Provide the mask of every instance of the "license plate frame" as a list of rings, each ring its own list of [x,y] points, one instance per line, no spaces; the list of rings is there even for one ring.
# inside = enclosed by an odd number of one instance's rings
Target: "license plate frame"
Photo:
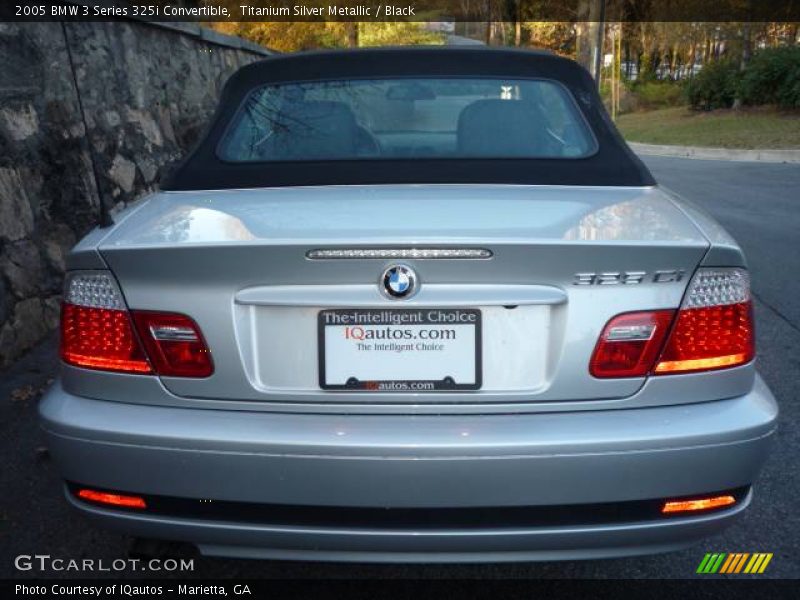
[[[317,324],[318,350],[318,376],[320,389],[327,391],[338,391],[384,393],[398,392],[414,393],[480,391],[482,384],[482,315],[480,309],[470,308],[415,308],[364,309],[352,308],[323,309],[318,312]],[[391,328],[403,327],[410,329],[427,326],[432,329],[448,329],[473,327],[472,334],[474,342],[474,376],[471,382],[458,382],[452,377],[445,376],[441,379],[359,379],[354,375],[345,383],[328,383],[326,353],[326,331],[335,327],[347,327],[348,323],[332,322],[325,315],[348,315],[351,321],[358,315],[368,315],[377,322],[359,323],[352,323],[352,326],[366,328],[378,327]],[[463,318],[472,316],[472,321],[447,323],[431,322],[428,317],[434,314],[439,318],[449,316]],[[393,316],[402,314],[423,316],[422,322],[408,323],[392,323]],[[400,357],[403,353],[394,351],[395,358]],[[420,340],[417,338],[412,341],[415,345]],[[384,350],[391,356],[392,350]]]

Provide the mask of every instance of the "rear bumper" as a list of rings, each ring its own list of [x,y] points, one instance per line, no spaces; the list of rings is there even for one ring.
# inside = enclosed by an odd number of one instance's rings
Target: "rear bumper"
[[[71,493],[66,496],[72,505],[103,526],[142,537],[184,541],[196,544],[204,555],[246,558],[372,562],[490,562],[588,559],[617,557],[664,552],[682,548],[719,532],[732,523],[750,504],[752,492],[734,509],[709,515],[658,522],[563,527],[503,528],[485,530],[461,529],[410,531],[328,527],[319,528],[152,517],[103,509],[75,500]]]
[[[656,408],[517,415],[409,416],[282,414],[170,408],[97,401],[67,394],[56,384],[39,406],[50,449],[65,479],[98,488],[171,497],[298,506],[445,508],[538,506],[607,503],[670,498],[730,489],[752,484],[766,455],[779,411],[769,391],[759,378],[750,394],[727,400]],[[529,527],[522,526],[391,528],[331,524],[308,526],[295,523],[188,518],[111,510],[69,498],[77,508],[108,526],[137,535],[197,543],[204,553],[254,557],[392,561],[481,561],[608,557],[663,551],[685,546],[725,528],[750,502],[750,495],[731,509],[695,517]]]

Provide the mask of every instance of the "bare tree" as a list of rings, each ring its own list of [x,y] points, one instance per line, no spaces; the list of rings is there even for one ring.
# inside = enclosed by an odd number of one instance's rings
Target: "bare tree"
[[[359,45],[359,26],[358,22],[348,22],[345,24],[346,42],[347,47],[353,48],[357,48]]]

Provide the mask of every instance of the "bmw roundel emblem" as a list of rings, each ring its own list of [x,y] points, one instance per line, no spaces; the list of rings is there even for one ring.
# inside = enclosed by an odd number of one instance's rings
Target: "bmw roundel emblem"
[[[398,299],[408,298],[416,292],[418,281],[416,274],[413,269],[406,265],[399,264],[387,268],[383,273],[381,279],[381,289],[389,298]]]

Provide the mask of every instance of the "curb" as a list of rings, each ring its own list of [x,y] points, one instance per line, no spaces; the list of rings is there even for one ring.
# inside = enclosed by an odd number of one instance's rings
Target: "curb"
[[[740,161],[750,161],[776,163],[800,163],[800,149],[781,150],[777,149],[750,150],[681,146],[659,145],[629,142],[630,147],[636,154],[643,155],[665,156],[709,160]]]

